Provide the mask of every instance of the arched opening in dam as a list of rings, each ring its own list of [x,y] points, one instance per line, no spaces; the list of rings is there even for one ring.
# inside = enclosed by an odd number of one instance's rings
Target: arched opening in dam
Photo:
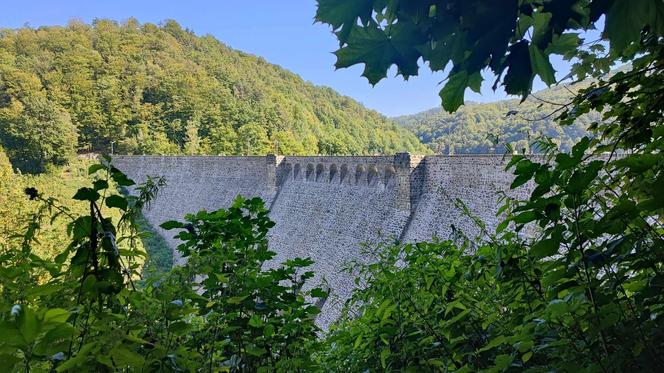
[[[384,174],[384,178],[383,182],[386,188],[392,188],[395,186],[396,180],[396,170],[393,165],[389,165],[385,167]]]
[[[363,165],[359,165],[356,167],[355,184],[363,184],[365,181],[366,170],[364,166]]]
[[[316,182],[323,181],[324,175],[324,168],[323,164],[318,164],[316,167],[316,176],[315,180],[318,181]]]
[[[333,164],[330,166],[328,182],[334,182],[337,176],[338,172],[337,165],[335,164]]]
[[[315,170],[314,164],[310,163],[308,165],[307,163],[306,174],[306,181],[313,181],[315,176],[314,174]]]
[[[342,184],[347,181],[348,177],[348,166],[345,164],[344,163],[341,167],[340,176],[340,183],[342,183]]]
[[[296,163],[293,168],[293,179],[296,180],[297,180],[300,175],[301,169],[301,165],[298,163]]]
[[[374,186],[378,185],[379,180],[379,176],[378,169],[376,165],[371,165],[368,170],[367,179],[367,185],[370,186]]]

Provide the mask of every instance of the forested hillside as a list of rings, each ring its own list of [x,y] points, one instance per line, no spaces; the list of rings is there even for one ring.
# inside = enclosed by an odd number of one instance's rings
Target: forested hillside
[[[157,25],[129,20],[123,23],[97,19],[90,25],[72,21],[67,27],[0,29],[0,139],[14,165],[24,171],[39,172],[50,164],[63,164],[77,152],[110,152],[112,143],[117,153],[162,154],[262,154],[276,152],[283,154],[370,154],[402,151],[421,152],[425,149],[413,135],[378,113],[367,109],[355,101],[328,88],[314,86],[295,75],[260,58],[231,49],[211,36],[197,36],[172,21]]]
[[[588,134],[586,130],[589,124],[600,117],[596,114],[590,114],[582,117],[572,125],[562,126],[555,120],[557,115],[548,115],[570,101],[578,90],[588,86],[588,81],[570,85],[560,85],[532,94],[522,103],[520,99],[507,100],[491,103],[467,103],[453,113],[449,113],[442,108],[435,108],[421,113],[394,118],[397,122],[414,131],[421,140],[437,153],[501,153],[505,151],[504,144],[509,143],[517,150],[526,149],[533,152],[537,149],[528,149],[529,143],[543,135],[549,137],[565,151],[569,151],[580,138]]]

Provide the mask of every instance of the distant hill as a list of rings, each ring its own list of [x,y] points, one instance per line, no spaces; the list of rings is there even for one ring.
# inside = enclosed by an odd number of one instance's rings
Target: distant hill
[[[393,118],[397,122],[416,133],[419,139],[437,153],[501,153],[505,151],[504,143],[512,144],[515,149],[527,148],[529,142],[542,135],[550,136],[564,150],[569,150],[577,140],[587,134],[586,129],[591,122],[599,118],[598,114],[588,115],[571,126],[560,126],[555,121],[555,115],[546,117],[562,104],[569,102],[575,92],[589,83],[583,82],[574,84],[557,86],[537,92],[521,104],[519,99],[505,100],[492,103],[467,103],[456,112],[451,114],[446,112],[441,108],[435,108],[421,113]]]
[[[275,152],[282,154],[373,154],[407,151],[419,153],[427,150],[413,134],[382,115],[328,88],[315,86],[286,70],[257,57],[229,48],[211,36],[197,36],[170,20],[161,25],[141,24],[132,19],[123,23],[101,19],[89,24],[72,22],[66,27],[0,29],[0,145],[4,146],[14,165],[29,171],[42,169],[50,163],[63,163],[76,152],[109,152],[113,143],[115,152],[133,154],[263,154]]]

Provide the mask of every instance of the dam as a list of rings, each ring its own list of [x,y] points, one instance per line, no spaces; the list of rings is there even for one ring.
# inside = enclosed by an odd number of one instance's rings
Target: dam
[[[228,207],[237,195],[262,197],[275,225],[270,234],[270,249],[278,253],[274,260],[278,263],[294,257],[311,257],[315,262],[311,269],[315,274],[309,285],[323,285],[331,291],[316,321],[325,329],[336,319],[354,287],[354,278],[341,270],[348,261],[370,262],[372,258],[362,254],[362,246],[386,242],[415,242],[437,238],[446,239],[457,229],[472,237],[479,229],[456,205],[455,200],[461,200],[473,214],[483,220],[489,229],[494,229],[500,218],[496,216],[500,191],[517,198],[527,198],[531,189],[527,186],[514,190],[508,189],[514,176],[503,169],[510,159],[501,155],[482,155],[422,156],[400,153],[390,156],[114,156],[113,164],[137,182],[144,182],[148,176],[163,176],[167,183],[144,214],[149,223],[164,237],[173,249],[177,244],[172,233],[157,227],[166,220],[182,220],[185,214]],[[174,252],[175,264],[181,263],[181,258]]]

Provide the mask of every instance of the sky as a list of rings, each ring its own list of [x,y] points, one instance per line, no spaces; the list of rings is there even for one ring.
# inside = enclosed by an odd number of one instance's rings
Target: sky
[[[0,27],[13,28],[25,26],[65,25],[71,20],[81,20],[88,23],[97,18],[107,18],[120,21],[133,17],[142,22],[158,23],[167,19],[174,19],[183,27],[199,35],[212,35],[230,47],[260,56],[299,75],[304,79],[318,85],[328,86],[388,116],[393,116],[417,113],[440,105],[439,91],[445,75],[441,72],[433,74],[427,67],[420,68],[420,75],[407,81],[395,76],[395,68],[373,88],[362,76],[363,65],[357,65],[350,68],[335,70],[334,65],[336,57],[331,53],[338,48],[338,43],[329,26],[314,22],[316,7],[315,0],[158,0],[5,0],[0,13]],[[486,73],[481,95],[467,90],[466,101],[491,102],[507,98],[503,90],[493,92],[490,88],[494,79]],[[559,78],[567,74],[569,65],[560,59],[554,59],[553,64]],[[534,90],[546,88],[540,80],[534,83]]]

